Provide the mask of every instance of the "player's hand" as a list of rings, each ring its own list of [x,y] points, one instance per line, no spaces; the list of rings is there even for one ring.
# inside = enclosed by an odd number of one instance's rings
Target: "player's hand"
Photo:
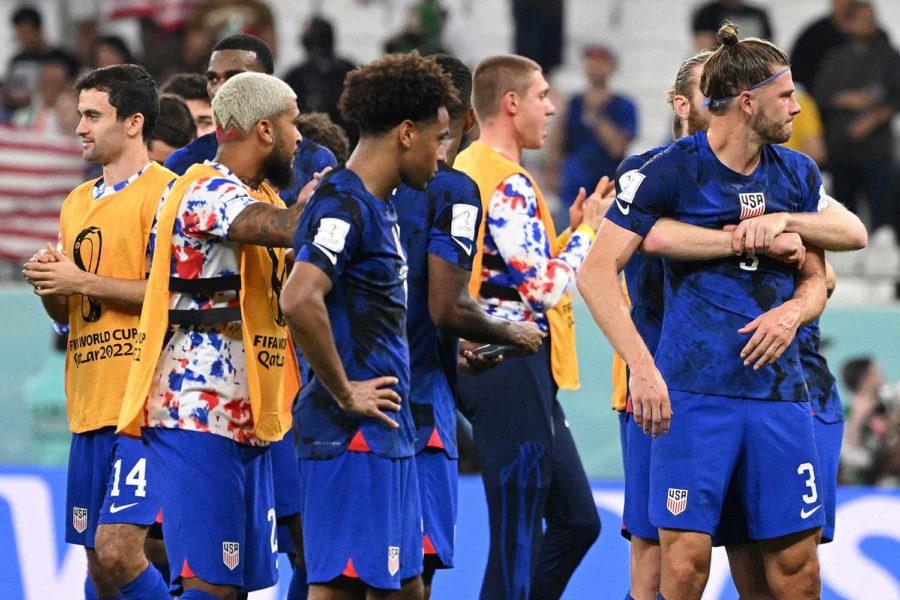
[[[464,340],[460,340],[457,367],[460,372],[470,375],[480,375],[488,370],[496,367],[504,359],[503,354],[491,357],[487,357],[473,351],[481,345]]]
[[[609,177],[603,176],[598,182],[593,192],[584,200],[584,213],[583,224],[588,224],[596,233],[610,205],[615,200],[615,184]]]
[[[799,234],[790,232],[780,234],[775,237],[769,250],[765,254],[770,257],[785,263],[796,263],[798,267],[802,267],[805,260],[806,252],[806,248]]]
[[[329,166],[325,168],[321,171],[314,174],[312,179],[307,184],[303,186],[298,194],[297,200],[297,204],[304,208],[314,192],[321,178],[333,168]]]
[[[516,348],[516,355],[527,356],[536,353],[540,348],[546,333],[535,323],[531,321],[525,321],[521,322],[510,322],[509,327],[514,330],[514,340],[513,344]]]
[[[360,416],[378,419],[388,426],[395,429],[399,427],[398,423],[389,417],[384,411],[400,412],[401,399],[398,393],[389,387],[398,384],[398,378],[390,376],[383,376],[371,380],[350,382],[350,396],[345,399],[337,399],[339,407],[346,412]]]
[[[764,313],[749,323],[737,332],[743,335],[753,334],[741,352],[740,356],[746,366],[753,365],[754,370],[773,363],[780,357],[792,342],[801,323],[802,311],[794,300],[788,301]]]
[[[754,257],[757,253],[764,254],[768,253],[775,237],[783,232],[787,225],[787,215],[783,213],[772,213],[744,220],[735,228],[732,234],[732,249],[738,255],[745,253]]]
[[[80,269],[64,254],[58,251],[52,244],[48,244],[47,251],[51,258],[45,262],[37,261],[29,262],[24,265],[23,274],[25,278],[34,288],[35,293],[40,296],[60,295],[69,296],[82,293],[82,286],[87,275],[85,271]]]
[[[630,370],[629,387],[633,408],[635,422],[642,427],[644,434],[649,433],[655,438],[661,434],[668,434],[672,413],[667,387],[656,366],[650,363],[644,367],[638,366]]]
[[[576,198],[569,209],[569,216],[570,228],[573,232],[583,221],[584,217],[584,203],[587,196],[584,188],[580,187]]]
[[[44,248],[35,253],[32,257],[27,260],[25,264],[32,263],[42,263],[55,262],[56,260],[55,256],[48,249],[53,246],[48,242],[47,247],[48,248]]]

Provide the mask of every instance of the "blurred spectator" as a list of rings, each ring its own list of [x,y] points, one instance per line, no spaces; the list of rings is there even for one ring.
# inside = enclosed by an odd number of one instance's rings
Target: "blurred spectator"
[[[637,133],[637,110],[635,104],[625,96],[613,92],[609,87],[609,80],[616,68],[616,59],[608,49],[600,45],[589,45],[584,50],[584,70],[589,86],[585,92],[574,96],[555,118],[556,123],[547,147],[550,152],[551,170],[557,173],[560,200],[565,210],[559,213],[561,219],[567,222],[567,210],[578,194],[579,187],[584,187],[588,194],[592,192],[602,176],[614,177],[616,168],[625,156],[628,146]],[[557,224],[563,228],[565,222]]]
[[[846,423],[841,459],[841,472],[843,482],[869,485],[886,484],[897,484],[900,473],[898,466],[898,453],[900,449],[900,385],[885,386],[881,370],[872,357],[859,357],[848,360],[842,367],[841,372],[844,384],[851,392],[849,403],[849,417]]]
[[[848,22],[850,41],[834,49],[823,59],[817,76],[814,94],[824,119],[829,165],[833,178],[833,195],[855,212],[857,208],[857,194],[863,190],[867,197],[871,219],[871,231],[892,222],[894,203],[890,196],[894,141],[890,121],[900,106],[900,56],[879,32],[873,6],[866,2],[854,2]]]
[[[288,83],[297,95],[300,113],[323,112],[327,113],[333,122],[343,127],[351,141],[351,147],[355,146],[358,135],[356,128],[344,121],[337,107],[346,74],[356,66],[351,62],[335,54],[335,34],[332,24],[326,19],[319,17],[312,17],[304,26],[300,40],[305,52],[306,60],[288,71],[283,80]]]
[[[150,159],[163,164],[172,152],[187,145],[197,137],[197,131],[194,119],[185,102],[179,97],[173,94],[162,94],[159,99],[159,116],[147,143]]]
[[[712,49],[716,46],[716,33],[723,22],[727,20],[737,25],[742,39],[748,37],[755,37],[769,40],[773,40],[773,33],[767,11],[745,3],[741,0],[713,0],[697,9],[694,13],[691,26],[694,39],[694,44],[697,51]]]
[[[537,62],[548,77],[554,69],[563,63],[564,16],[565,0],[512,0],[514,27],[514,45],[515,53],[529,58]]]
[[[53,134],[75,136],[75,129],[79,120],[77,112],[77,101],[72,89],[80,68],[77,60],[70,54],[62,50],[52,50],[45,58],[39,74],[38,86],[29,105],[16,111],[12,116],[12,123],[15,127]]]
[[[848,20],[854,0],[831,0],[832,9],[830,13],[814,22],[801,32],[794,46],[791,56],[791,70],[794,81],[801,84],[808,90],[813,90],[815,86],[815,77],[822,60],[829,51],[843,44],[849,40],[848,29]]]
[[[445,12],[437,0],[422,0],[409,9],[403,30],[386,40],[384,44],[384,53],[405,53],[417,50],[424,55],[443,52],[441,41]]]
[[[29,6],[18,8],[13,14],[11,20],[19,50],[11,59],[4,78],[3,95],[3,103],[8,112],[28,106],[38,88],[43,64],[51,54],[52,49],[44,37],[41,13]]]
[[[206,78],[202,75],[195,73],[179,73],[172,76],[160,89],[161,93],[174,94],[182,99],[192,115],[196,128],[196,136],[200,137],[215,131],[215,126],[213,121],[211,104],[208,95]]]
[[[242,33],[256,36],[263,40],[272,51],[274,57],[277,47],[273,12],[267,3],[260,0],[204,0],[187,22],[184,55],[188,72],[202,72],[205,68],[205,62],[214,44],[219,40],[230,35]]]
[[[823,126],[820,113],[817,104],[811,96],[798,87],[795,91],[795,97],[801,108],[801,112],[794,116],[791,139],[782,145],[808,155],[819,165],[824,166],[827,156],[826,146],[823,131]]]
[[[326,113],[316,112],[315,113],[301,114],[296,123],[297,128],[303,137],[331,151],[339,163],[345,163],[349,155],[349,141],[343,129],[332,121]]]
[[[121,37],[113,35],[99,36],[93,41],[91,56],[91,63],[95,69],[120,64],[129,64],[135,61],[126,43]]]

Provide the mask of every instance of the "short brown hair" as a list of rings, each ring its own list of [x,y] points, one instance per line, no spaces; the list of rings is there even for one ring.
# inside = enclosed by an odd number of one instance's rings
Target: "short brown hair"
[[[789,60],[785,53],[772,43],[766,40],[751,37],[738,41],[738,26],[726,21],[719,29],[716,35],[719,46],[706,62],[700,80],[700,89],[704,96],[710,99],[709,110],[714,114],[721,114],[727,105],[727,101],[771,77],[776,67],[790,65]]]
[[[476,68],[473,79],[473,105],[479,120],[483,121],[496,113],[500,102],[504,95],[511,91],[523,95],[531,82],[531,76],[534,71],[541,72],[541,66],[531,59],[517,55],[506,54],[490,57],[482,61]]]

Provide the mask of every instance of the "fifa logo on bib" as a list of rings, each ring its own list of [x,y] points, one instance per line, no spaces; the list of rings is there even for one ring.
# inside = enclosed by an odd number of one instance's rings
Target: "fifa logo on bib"
[[[675,516],[681,514],[686,508],[687,504],[688,490],[668,488],[667,499],[666,505],[669,512]]]
[[[82,533],[86,530],[88,518],[87,517],[87,508],[73,507],[73,526],[77,533]]]
[[[743,193],[739,194],[741,209],[740,219],[742,220],[759,216],[765,213],[765,198],[763,193]]]
[[[234,570],[238,565],[240,561],[239,551],[240,544],[236,542],[223,542],[223,562],[229,570]]]
[[[391,576],[397,575],[400,567],[400,562],[399,558],[400,548],[397,546],[389,546],[388,551],[388,571]]]

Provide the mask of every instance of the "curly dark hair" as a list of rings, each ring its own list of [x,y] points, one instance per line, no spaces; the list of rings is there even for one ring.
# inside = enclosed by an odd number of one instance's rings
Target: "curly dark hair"
[[[340,111],[345,120],[355,123],[363,136],[385,133],[407,119],[416,122],[428,121],[436,118],[439,108],[452,106],[460,100],[451,79],[434,59],[423,57],[416,52],[408,54],[389,55],[353,70],[347,75],[339,104]]]

